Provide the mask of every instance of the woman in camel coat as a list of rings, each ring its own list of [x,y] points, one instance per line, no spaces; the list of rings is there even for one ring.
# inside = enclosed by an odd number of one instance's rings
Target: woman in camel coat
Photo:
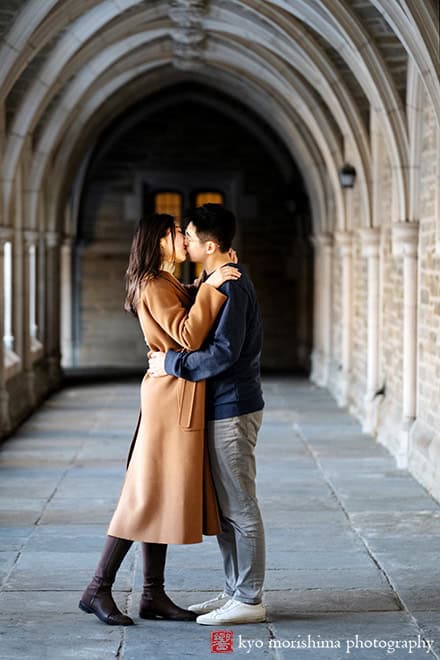
[[[177,620],[194,620],[196,615],[175,605],[165,593],[163,586],[167,543],[183,544],[200,542],[203,534],[218,534],[220,530],[217,507],[204,439],[205,382],[194,383],[168,376],[159,379],[151,378],[147,373],[141,385],[141,415],[130,452],[129,463],[120,498],[109,527],[103,553],[94,577],[82,596],[78,607],[110,625],[130,625],[134,622],[119,611],[112,597],[111,588],[120,564],[134,541],[142,541],[144,577],[144,587],[140,608],[140,618],[165,618]],[[185,260],[186,252],[183,235],[179,227],[175,227],[172,216],[157,214],[141,221],[133,239],[127,276],[126,308],[137,316],[148,347],[153,351],[181,350],[197,350],[206,338],[226,298],[217,288],[226,280],[239,277],[239,271],[229,266],[218,270],[201,285],[194,301],[190,291],[173,276],[174,265]]]

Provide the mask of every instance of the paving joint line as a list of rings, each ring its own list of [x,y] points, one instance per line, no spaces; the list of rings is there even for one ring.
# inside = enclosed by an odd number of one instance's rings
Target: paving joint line
[[[315,452],[308,442],[306,437],[301,428],[300,423],[294,424],[294,429],[303,443],[307,451],[314,461],[324,481],[329,488],[333,497],[344,514],[351,528],[362,542],[366,549],[368,554],[372,560],[384,577],[389,585],[399,604],[401,610],[407,609],[404,603],[395,589],[386,572],[374,554],[365,538],[361,534],[353,525],[353,522],[348,511],[339,497],[336,489],[332,482],[327,475]]]
[[[37,528],[41,526],[40,523],[49,505],[55,496],[61,484],[74,464],[80,452],[84,447],[87,440],[90,439],[91,430],[95,427],[98,421],[99,420],[95,419],[90,429],[79,446],[66,467],[61,474],[52,492],[47,499],[40,513],[32,525],[30,534],[24,540],[16,554],[14,561],[9,570],[5,575],[0,584],[0,593],[8,591],[6,588],[8,581],[16,567],[23,554],[33,537]]]
[[[329,488],[332,495],[340,507],[349,523],[351,528],[362,542],[368,554],[383,576],[391,589],[396,600],[400,606],[400,611],[406,612],[410,619],[414,624],[426,642],[427,638],[425,632],[414,615],[401,597],[391,578],[375,555],[368,542],[364,537],[359,530],[354,527],[350,514],[339,497],[336,488],[328,477],[317,455],[309,443],[305,434],[302,430],[301,426],[299,422],[293,423],[293,429],[297,434],[301,440],[306,450],[314,461],[325,482]],[[440,656],[433,650],[429,653],[438,660],[440,660]]]

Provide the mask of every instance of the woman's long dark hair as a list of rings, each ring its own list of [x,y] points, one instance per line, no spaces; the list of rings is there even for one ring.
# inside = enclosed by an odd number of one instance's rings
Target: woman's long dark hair
[[[145,218],[140,220],[132,241],[128,267],[126,273],[126,295],[124,309],[137,316],[137,308],[141,286],[147,279],[156,277],[160,272],[162,258],[160,244],[160,240],[167,235],[168,230],[170,230],[174,247],[175,233],[175,221],[173,216],[166,214],[159,214],[155,213]]]

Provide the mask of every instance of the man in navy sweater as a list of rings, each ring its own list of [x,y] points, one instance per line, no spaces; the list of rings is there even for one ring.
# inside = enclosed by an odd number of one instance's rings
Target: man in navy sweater
[[[255,448],[264,405],[260,377],[260,357],[262,345],[262,324],[254,287],[245,272],[237,265],[242,275],[238,279],[225,282],[219,289],[228,296],[215,325],[201,350],[190,352],[153,353],[150,359],[149,373],[154,377],[165,373],[192,381],[207,380],[207,439],[214,482],[220,507],[222,530],[218,540],[224,563],[225,581],[224,591],[214,598],[188,608],[199,614],[197,623],[208,625],[264,622],[266,613],[262,598],[265,564],[264,528],[256,496]],[[229,251],[235,231],[235,219],[232,213],[217,204],[206,204],[190,214],[185,236],[190,261],[201,263],[208,274],[223,265],[231,263]]]

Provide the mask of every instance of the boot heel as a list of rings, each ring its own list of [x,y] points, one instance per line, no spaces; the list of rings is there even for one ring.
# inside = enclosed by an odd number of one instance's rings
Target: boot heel
[[[156,614],[153,612],[139,612],[139,614],[140,618],[145,619],[154,619],[158,618]]]
[[[82,601],[80,601],[78,607],[83,611],[87,613],[94,613],[92,609]]]

